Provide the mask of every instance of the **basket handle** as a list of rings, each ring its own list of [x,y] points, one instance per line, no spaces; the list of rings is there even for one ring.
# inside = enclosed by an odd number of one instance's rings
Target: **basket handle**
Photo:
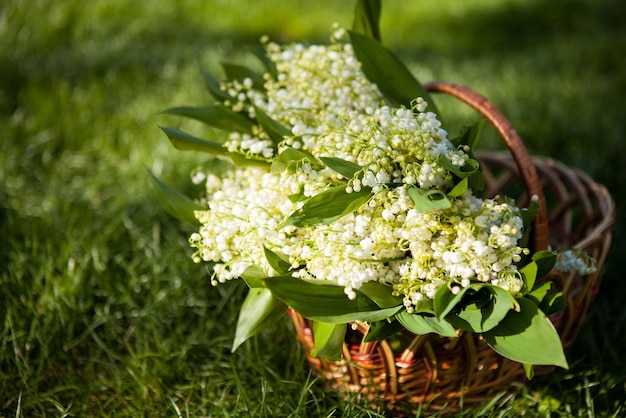
[[[535,251],[547,249],[549,240],[548,221],[545,197],[536,169],[528,152],[523,142],[511,124],[495,105],[490,102],[483,96],[468,87],[458,84],[442,82],[432,82],[424,84],[424,88],[428,91],[448,94],[464,102],[482,114],[495,128],[512,154],[527,192],[529,196],[537,196],[539,205],[534,221],[533,242]]]

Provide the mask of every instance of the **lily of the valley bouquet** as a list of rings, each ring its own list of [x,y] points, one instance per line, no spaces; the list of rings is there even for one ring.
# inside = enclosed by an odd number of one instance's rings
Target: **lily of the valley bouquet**
[[[233,350],[285,314],[289,308],[314,322],[315,356],[339,359],[346,327],[368,323],[367,340],[385,339],[404,329],[416,334],[433,333],[452,338],[463,332],[478,333],[498,354],[525,364],[530,374],[532,364],[568,367],[559,337],[548,317],[563,307],[563,295],[551,291],[551,283],[540,280],[556,265],[557,253],[550,251],[530,252],[528,240],[536,203],[522,210],[504,196],[481,199],[483,183],[481,167],[474,155],[482,121],[451,139],[430,96],[392,52],[378,42],[376,2],[358,2],[356,23],[352,31],[334,26],[329,45],[279,45],[264,39],[261,60],[266,71],[261,75],[239,65],[225,64],[226,81],[205,72],[208,89],[218,103],[204,108],[174,107],[165,113],[197,119],[226,133],[209,141],[172,128],[162,128],[176,148],[204,152],[213,156],[207,169],[193,173],[193,179],[206,185],[206,194],[193,202],[154,178],[162,200],[172,214],[200,225],[189,239],[195,263],[210,263],[212,285],[242,279],[251,288],[241,307]],[[584,258],[570,253],[559,262],[560,268],[592,269]]]

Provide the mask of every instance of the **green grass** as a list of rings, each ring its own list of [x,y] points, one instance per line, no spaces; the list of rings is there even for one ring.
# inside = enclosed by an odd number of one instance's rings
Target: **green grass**
[[[0,8],[0,394],[0,417],[56,417],[60,416],[163,417],[270,417],[379,416],[358,399],[344,400],[310,376],[287,321],[242,346],[234,355],[229,353],[238,306],[246,290],[238,283],[211,289],[206,270],[190,261],[186,240],[191,230],[165,215],[152,192],[146,167],[180,188],[194,194],[188,173],[203,157],[174,151],[156,125],[178,123],[157,113],[173,105],[200,105],[208,101],[199,67],[217,69],[219,60],[249,62],[244,49],[264,33],[280,41],[303,40],[325,42],[332,21],[350,26],[353,2],[203,1],[182,0],[165,4],[147,1],[97,0],[6,0]],[[533,154],[546,154],[581,168],[610,188],[620,208],[626,176],[621,153],[626,151],[626,54],[626,3],[619,0],[505,0],[404,2],[389,0],[383,6],[383,36],[385,43],[401,54],[421,80],[441,79],[471,85],[496,103],[516,126]],[[603,285],[570,356],[571,370],[555,372],[482,408],[460,412],[458,416],[500,416],[615,417],[626,414],[626,313],[622,307],[626,293],[618,260],[625,258],[624,215],[620,210]]]

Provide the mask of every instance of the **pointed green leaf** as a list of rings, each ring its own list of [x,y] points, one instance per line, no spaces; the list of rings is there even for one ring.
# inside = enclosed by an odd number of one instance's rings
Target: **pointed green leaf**
[[[296,203],[304,201],[309,198],[304,194],[304,191],[302,187],[301,190],[297,193],[289,195],[288,198],[292,203]]]
[[[521,209],[520,214],[522,218],[525,230],[530,229],[535,216],[539,208],[539,204],[535,201],[531,200],[529,207]]]
[[[291,268],[291,264],[289,263],[288,259],[285,255],[277,253],[271,250],[264,246],[264,250],[265,256],[268,262],[273,269],[280,275],[284,275],[288,273]]]
[[[543,250],[533,254],[532,261],[520,269],[520,273],[523,275],[527,290],[533,291],[537,285],[541,286],[544,284],[536,284],[538,279],[547,276],[553,268],[556,262],[556,251]]]
[[[552,270],[556,262],[557,258],[557,252],[555,251],[544,250],[534,253],[532,259],[537,265],[537,279],[542,278],[549,274]]]
[[[485,340],[496,352],[505,357],[517,362],[535,365],[554,365],[568,369],[567,362],[559,336],[551,322],[539,309],[535,303],[524,298],[517,299],[520,307],[520,312],[511,310],[500,324],[491,330],[482,334]]]
[[[314,161],[315,159],[312,155],[304,151],[298,150],[292,147],[288,147],[281,152],[273,161],[271,167],[271,172],[277,174],[278,174],[287,169],[294,166],[294,163],[299,162],[305,159],[310,161]]]
[[[428,316],[434,316],[435,314],[433,301],[434,300],[426,298],[422,298],[424,299],[419,300],[416,305],[415,305],[413,310],[414,314],[428,314]]]
[[[443,153],[438,159],[438,163],[445,169],[456,176],[459,179],[467,181],[466,185],[462,182],[456,185],[460,188],[458,189],[454,189],[448,194],[452,196],[459,196],[469,187],[476,191],[482,191],[484,187],[484,179],[482,175],[482,169],[479,162],[474,159],[468,159],[463,166],[460,167],[453,164]]]
[[[149,173],[156,191],[157,197],[164,209],[172,216],[180,220],[193,225],[199,225],[200,223],[194,214],[195,211],[206,210],[206,208],[197,204],[192,200],[177,190],[161,181],[148,170]]]
[[[202,71],[205,82],[209,91],[214,98],[218,101],[222,102],[227,100],[231,100],[231,98],[226,91],[222,90],[220,86],[220,82],[218,78],[216,78],[213,74],[208,71],[203,69]]]
[[[229,154],[229,151],[220,143],[206,140],[196,137],[174,128],[164,127],[160,127],[165,133],[173,144],[175,148],[182,150],[188,150],[205,152],[211,154],[221,156],[225,156]]]
[[[371,82],[376,84],[384,96],[393,106],[411,108],[411,102],[418,97],[422,97],[428,102],[430,111],[439,114],[436,106],[430,95],[415,78],[404,64],[392,52],[370,37],[349,30],[351,42],[356,56],[362,65],[362,69],[366,76]]]
[[[258,288],[251,288],[241,307],[237,324],[233,346],[231,352],[233,352],[245,341],[263,330],[278,321],[286,312],[287,307],[281,302],[273,297],[271,293],[268,289]]]
[[[460,136],[452,140],[453,144],[458,147],[466,146],[470,149],[466,152],[472,160],[476,162],[477,169],[467,176],[462,178],[467,178],[467,186],[476,192],[480,192],[484,190],[484,178],[482,172],[482,168],[478,162],[474,153],[479,141],[481,132],[485,123],[485,119],[480,119],[479,121],[465,129]]]
[[[452,198],[461,196],[462,195],[468,190],[469,186],[469,179],[470,178],[466,177],[460,180],[447,194],[448,197],[452,197]]]
[[[524,363],[523,365],[527,379],[530,380],[534,377],[534,369],[532,365]]]
[[[224,62],[222,64],[226,77],[231,80],[235,80],[242,81],[247,78],[251,80],[253,84],[253,88],[260,91],[264,91],[264,81],[263,76],[248,68],[239,64],[229,63]]]
[[[327,166],[344,177],[348,179],[352,179],[356,173],[362,170],[362,167],[358,164],[334,157],[320,157],[320,160]]]
[[[532,291],[524,296],[534,301],[539,306],[553,286],[553,282],[537,282],[533,288]]]
[[[451,203],[443,192],[436,190],[423,191],[411,185],[407,190],[409,197],[411,198],[415,205],[416,210],[420,213],[426,213],[431,211],[450,208],[452,206]]]
[[[519,245],[522,247],[528,247],[531,235],[533,220],[539,208],[539,204],[532,199],[528,208],[524,208],[520,210],[520,217],[522,218],[524,235],[519,241]]]
[[[263,47],[257,45],[257,46],[250,48],[250,52],[252,52],[259,60],[262,63],[266,70],[273,79],[276,79],[277,75],[277,69],[275,63],[268,57],[266,52]]]
[[[329,360],[337,361],[341,359],[344,340],[347,329],[347,324],[335,324],[318,321],[314,321],[313,326],[314,348],[311,353],[312,356]]]
[[[450,141],[457,147],[464,146],[468,146],[469,148],[468,154],[471,158],[475,158],[473,152],[476,148],[478,144],[480,137],[481,133],[485,123],[485,119],[482,118],[472,125],[468,126],[463,130],[459,136]]]
[[[406,311],[403,311],[396,315],[396,319],[408,330],[418,335],[433,333],[446,337],[456,337],[457,335],[453,326],[444,319],[439,319],[435,317],[427,316],[419,314],[411,314]]]
[[[230,152],[225,155],[232,161],[235,166],[242,167],[254,166],[268,169],[271,167],[271,163],[266,159],[261,157],[249,156],[244,155],[237,152]]]
[[[355,32],[359,33],[372,38],[378,41],[381,41],[381,36],[379,26],[381,11],[381,0],[358,0],[355,9],[354,20],[352,28]]]
[[[545,296],[541,303],[540,302],[539,308],[543,311],[546,316],[552,315],[560,311],[565,308],[567,304],[565,296],[561,291],[557,293],[551,293]]]
[[[292,131],[285,127],[265,113],[264,111],[256,106],[254,106],[256,118],[257,121],[261,126],[275,145],[277,145],[283,141],[285,137],[289,137],[293,136]]]
[[[161,113],[191,118],[202,122],[215,128],[228,131],[235,131],[247,133],[251,133],[254,123],[248,118],[242,114],[234,112],[221,104],[218,104],[206,107],[178,107],[167,109]]]
[[[537,264],[533,261],[532,261],[518,270],[522,275],[527,289],[532,289],[534,288],[537,277],[538,268]]]
[[[438,163],[445,169],[459,178],[463,178],[467,177],[476,172],[480,169],[480,165],[478,161],[473,159],[468,159],[463,166],[460,167],[455,165],[450,161],[448,157],[442,154],[438,158]]]
[[[364,339],[365,342],[379,341],[384,340],[398,333],[404,328],[400,322],[396,320],[390,322],[387,320],[380,321],[372,322],[371,321],[369,329]]]
[[[164,127],[160,127],[166,134],[176,149],[205,152],[217,156],[221,156],[230,158],[236,166],[251,166],[270,167],[269,162],[263,159],[251,157],[249,158],[241,154],[234,152],[230,152],[220,143],[206,140],[196,137],[174,128]]]
[[[481,309],[485,314],[479,330],[485,331],[493,328],[503,320],[508,314],[508,312],[517,308],[518,304],[515,298],[507,291],[497,286],[488,285],[484,287],[492,294],[490,304]]]
[[[387,308],[401,305],[403,301],[402,297],[392,295],[392,287],[383,283],[375,282],[365,282],[359,289],[359,291],[372,300],[379,306],[382,308]]]
[[[381,308],[375,303],[357,290],[355,292],[357,296],[354,300],[350,300],[344,292],[344,287],[331,284],[313,283],[288,276],[266,278],[265,283],[267,288],[271,290],[273,295],[305,317],[314,320],[332,323],[345,323],[358,320],[365,321],[378,321],[391,317],[403,307]]]
[[[468,186],[476,193],[480,193],[484,190],[485,186],[484,178],[482,170],[482,165],[478,170],[467,177],[468,182]]]
[[[285,226],[292,225],[299,227],[304,227],[321,223],[326,224],[331,223],[340,218],[356,210],[370,199],[372,195],[371,188],[364,187],[361,191],[349,193],[345,191],[345,185],[341,185],[326,190],[305,201],[304,205],[293,213],[285,222]]]
[[[470,303],[458,310],[453,311],[445,318],[451,323],[458,328],[472,332],[481,333],[494,328],[506,317],[509,311],[517,306],[515,298],[509,293],[500,287],[489,285],[482,285],[477,293],[471,298],[479,298],[475,302]],[[487,295],[487,301],[480,297]]]
[[[455,295],[448,286],[441,286],[437,291],[433,299],[433,305],[436,318],[442,319],[446,317],[462,299],[465,294],[469,288],[460,288],[458,293]]]
[[[249,288],[261,288],[265,287],[262,279],[268,278],[268,276],[261,267],[253,264],[248,267],[245,270],[241,275],[241,277],[246,283]]]

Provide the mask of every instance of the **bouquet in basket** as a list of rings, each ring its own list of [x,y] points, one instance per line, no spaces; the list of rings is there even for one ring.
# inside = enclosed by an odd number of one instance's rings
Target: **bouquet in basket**
[[[195,263],[209,263],[212,284],[244,279],[250,290],[241,307],[233,349],[278,320],[290,309],[313,321],[314,356],[338,360],[347,329],[361,323],[368,326],[366,341],[385,339],[404,331],[453,337],[465,332],[479,334],[498,354],[525,365],[528,376],[534,365],[568,366],[559,337],[548,317],[565,306],[562,294],[552,291],[550,282],[540,280],[554,268],[593,271],[593,261],[575,250],[561,253],[533,248],[530,238],[534,216],[541,202],[531,198],[529,207],[521,208],[505,196],[482,199],[483,173],[474,153],[484,121],[480,121],[453,138],[447,133],[433,99],[399,59],[379,42],[379,2],[359,1],[352,31],[334,26],[328,45],[279,45],[264,38],[259,56],[263,74],[235,64],[223,64],[226,81],[204,72],[209,92],[217,103],[204,108],[182,107],[168,109],[164,113],[196,119],[225,133],[206,141],[173,128],[162,128],[176,148],[208,153],[209,163],[193,174],[193,181],[205,184],[206,194],[193,201],[154,178],[159,196],[170,213],[199,226],[189,239]]]

